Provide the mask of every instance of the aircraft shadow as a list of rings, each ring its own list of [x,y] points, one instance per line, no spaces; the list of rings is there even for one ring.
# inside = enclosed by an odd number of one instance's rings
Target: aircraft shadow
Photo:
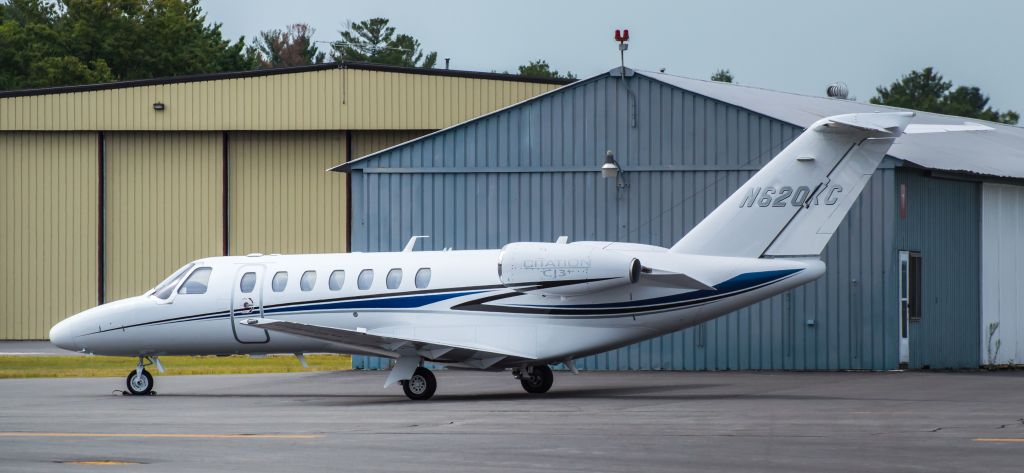
[[[695,393],[689,391],[725,386],[720,384],[671,384],[673,385],[557,388],[543,395],[532,395],[521,391],[450,394],[440,393],[426,403],[480,402],[519,402],[527,400],[542,402],[547,400],[590,399],[657,401],[748,400],[808,401],[813,400],[865,400],[838,396],[762,393]],[[316,394],[290,393],[229,393],[207,394],[178,393],[158,394],[160,398],[225,399],[301,399],[303,404],[322,406],[379,405],[410,402],[399,390],[390,390],[385,393],[338,393]]]

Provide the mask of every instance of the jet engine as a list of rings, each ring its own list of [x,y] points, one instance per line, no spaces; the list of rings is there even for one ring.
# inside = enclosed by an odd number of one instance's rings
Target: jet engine
[[[639,260],[630,256],[596,247],[556,243],[512,243],[503,247],[498,259],[498,273],[501,284],[519,292],[558,296],[571,296],[587,294],[638,282],[642,268]]]

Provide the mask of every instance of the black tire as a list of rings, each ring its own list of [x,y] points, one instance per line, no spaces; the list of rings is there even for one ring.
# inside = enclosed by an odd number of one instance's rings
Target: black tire
[[[431,371],[422,367],[418,367],[409,380],[402,381],[403,390],[407,397],[412,400],[426,400],[431,398],[436,390],[437,384],[436,379]]]
[[[151,393],[154,385],[153,376],[147,371],[142,369],[141,377],[137,378],[135,369],[129,373],[126,379],[127,390],[133,395],[147,395]]]
[[[547,392],[553,385],[553,374],[551,369],[546,365],[532,366],[532,373],[525,369],[520,379],[522,386],[528,393],[535,394],[542,394]]]

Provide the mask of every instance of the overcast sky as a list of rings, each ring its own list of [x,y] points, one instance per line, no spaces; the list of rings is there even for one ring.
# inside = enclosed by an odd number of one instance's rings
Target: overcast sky
[[[706,1],[563,1],[553,0],[479,1],[365,0],[361,1],[263,0],[202,0],[210,21],[220,22],[225,36],[251,38],[260,31],[303,21],[316,29],[316,40],[333,41],[348,20],[357,21],[378,16],[389,18],[399,31],[417,37],[427,50],[437,50],[441,68],[445,57],[450,57],[453,69],[508,72],[533,59],[543,58],[559,71],[569,70],[583,78],[618,66],[618,51],[612,39],[614,28],[630,28],[631,39],[626,66],[706,79],[718,68],[730,68],[738,83],[806,94],[822,95],[827,84],[837,80],[845,81],[856,99],[867,102],[878,84],[888,84],[910,70],[933,66],[956,85],[976,85],[989,95],[994,109],[1024,111],[1024,41],[1024,2],[988,0],[957,1],[921,0],[861,0],[846,2],[813,0],[765,1],[714,0]]]

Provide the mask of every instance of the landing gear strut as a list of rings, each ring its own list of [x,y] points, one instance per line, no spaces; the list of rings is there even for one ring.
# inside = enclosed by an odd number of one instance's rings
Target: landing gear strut
[[[410,379],[401,381],[404,392],[409,399],[414,400],[426,400],[432,397],[436,390],[437,384],[436,379],[430,370],[422,367],[417,367]]]
[[[547,392],[551,387],[553,383],[553,374],[551,369],[546,365],[538,365],[534,366],[530,366],[524,369],[517,369],[513,370],[513,374],[521,383],[525,391],[532,394],[542,394]]]
[[[131,371],[127,377],[126,382],[128,392],[133,395],[146,395],[151,394],[154,384],[153,376],[145,369],[145,358],[140,356],[139,361],[135,370]]]

